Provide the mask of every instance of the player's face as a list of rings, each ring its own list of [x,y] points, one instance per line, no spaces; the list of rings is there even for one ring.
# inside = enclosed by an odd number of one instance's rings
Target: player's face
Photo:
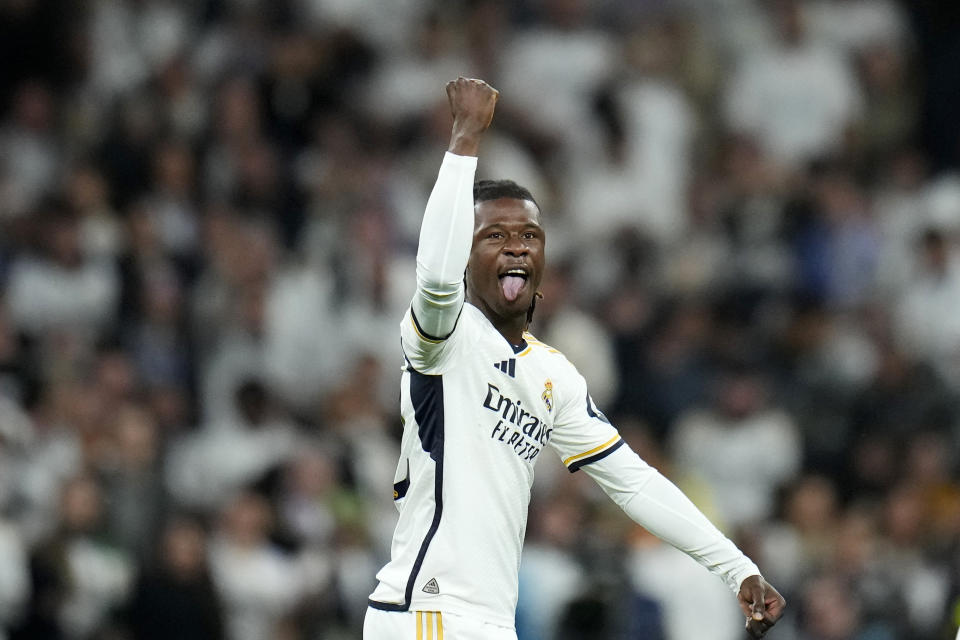
[[[539,223],[539,210],[532,201],[510,198],[479,202],[475,207],[475,224],[472,249],[466,273],[468,297],[487,314],[492,313],[498,318],[507,319],[526,314],[538,289],[543,272],[545,259],[544,252],[545,234]]]

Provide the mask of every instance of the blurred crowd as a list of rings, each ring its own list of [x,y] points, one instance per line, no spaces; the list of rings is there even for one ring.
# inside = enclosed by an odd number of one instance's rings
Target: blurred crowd
[[[478,177],[511,178],[531,189],[543,207],[550,267],[531,332],[566,353],[586,376],[594,398],[636,450],[675,482],[762,567],[789,602],[787,615],[769,637],[798,640],[938,640],[954,637],[960,617],[960,240],[960,18],[949,2],[881,0],[0,0],[0,639],[128,640],[165,638],[245,640],[357,638],[375,573],[387,557],[396,514],[390,492],[398,448],[399,322],[412,294],[418,223],[447,142],[450,119],[442,84],[459,75],[485,78],[502,92],[493,130],[483,145]],[[518,629],[521,640],[740,638],[743,618],[723,583],[628,520],[583,474],[569,474],[549,456],[539,463],[521,577]]]

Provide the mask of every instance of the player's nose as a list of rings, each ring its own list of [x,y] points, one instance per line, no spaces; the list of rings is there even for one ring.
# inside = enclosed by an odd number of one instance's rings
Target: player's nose
[[[517,235],[511,235],[503,247],[503,254],[513,257],[518,257],[528,255],[529,249],[525,241]]]

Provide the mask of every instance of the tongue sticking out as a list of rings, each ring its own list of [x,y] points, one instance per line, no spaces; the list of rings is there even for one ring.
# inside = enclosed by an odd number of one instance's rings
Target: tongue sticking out
[[[517,299],[521,288],[524,286],[525,282],[524,278],[517,276],[506,275],[501,280],[501,286],[506,299],[511,302]]]

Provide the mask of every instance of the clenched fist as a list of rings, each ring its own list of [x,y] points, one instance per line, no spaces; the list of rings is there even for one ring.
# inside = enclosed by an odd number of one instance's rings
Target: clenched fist
[[[766,633],[782,616],[785,605],[785,600],[773,586],[768,583],[759,575],[747,577],[742,583],[738,596],[738,601],[741,608],[746,617],[746,629],[752,638],[762,638]]]
[[[492,120],[499,92],[481,80],[461,77],[446,84],[446,90],[454,122],[451,137],[449,151],[459,155],[476,155],[482,135],[489,126]]]

